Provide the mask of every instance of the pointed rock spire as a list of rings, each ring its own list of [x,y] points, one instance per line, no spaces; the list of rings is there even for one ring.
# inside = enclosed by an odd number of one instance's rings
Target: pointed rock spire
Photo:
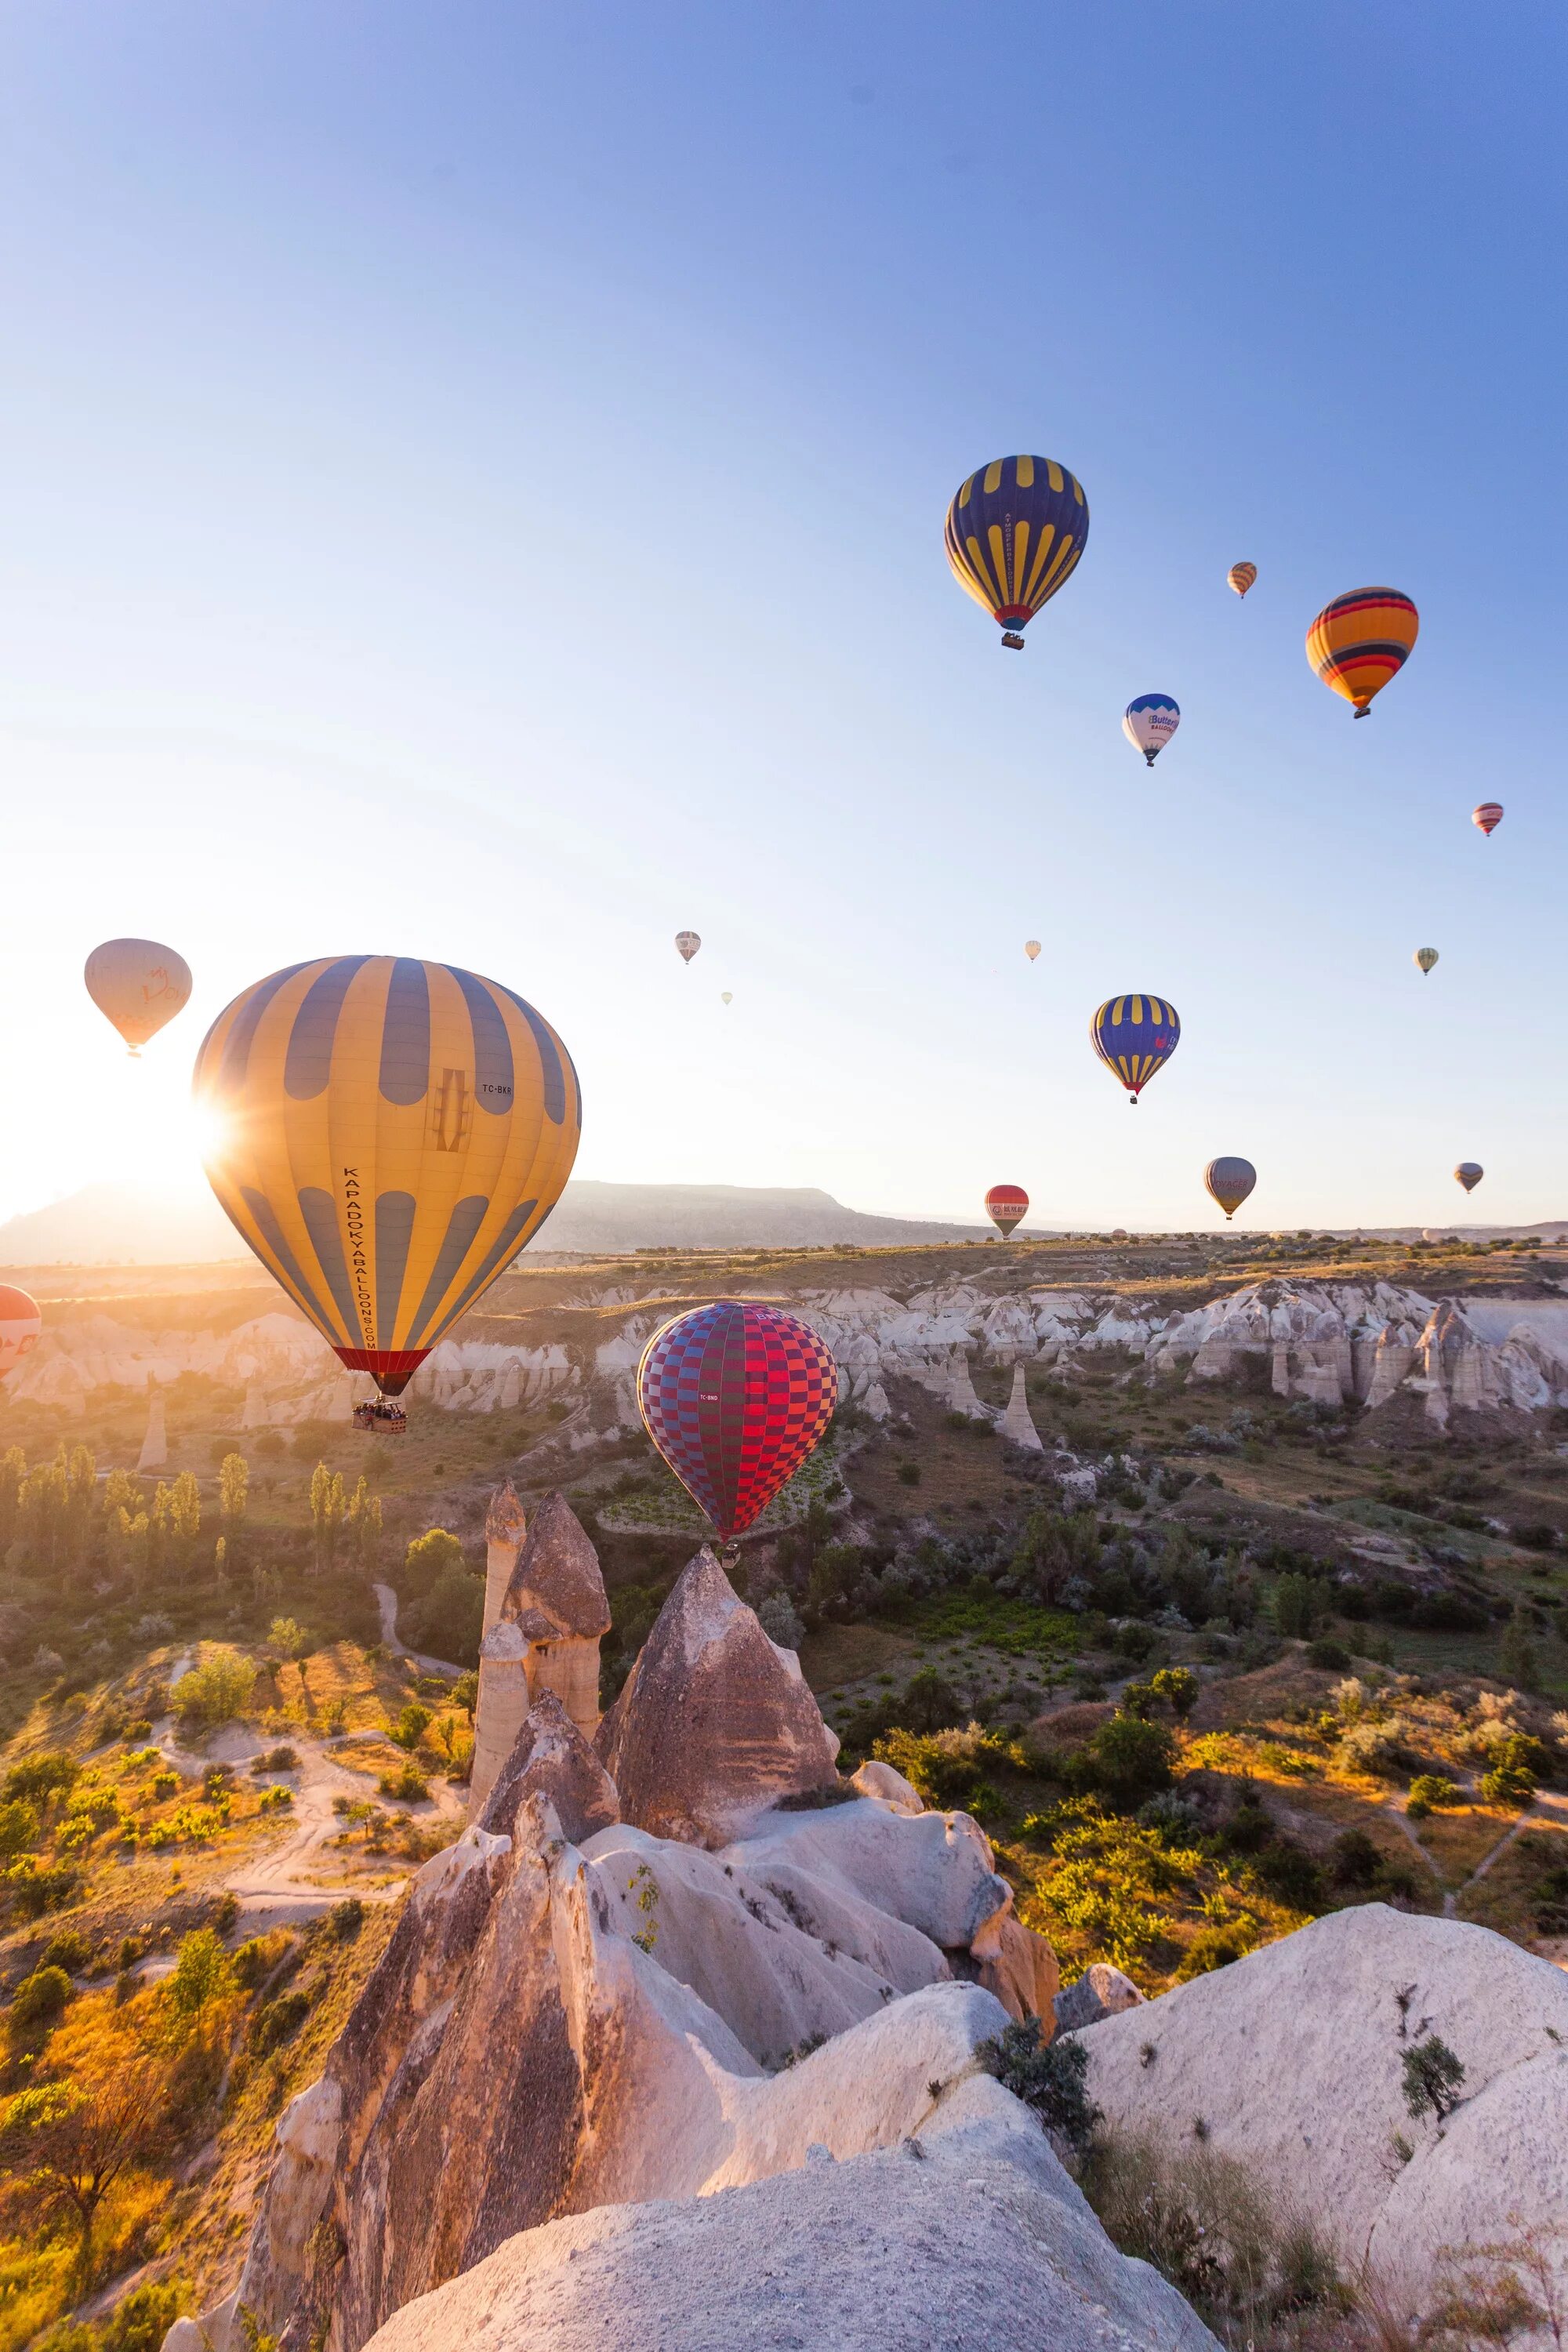
[[[773,1645],[752,1611],[739,1600],[712,1551],[705,1546],[689,1564],[672,1591],[595,1744],[620,1793],[623,1819],[651,1833],[716,1848],[744,1833],[759,1815],[784,1799],[833,1785],[838,1741],[826,1727],[793,1654]]]
[[[618,1801],[614,1783],[553,1692],[542,1691],[520,1729],[510,1752],[479,1811],[476,1807],[479,1826],[488,1832],[515,1835],[518,1812],[530,1797],[542,1794],[552,1803],[564,1835],[576,1845],[618,1820]]]
[[[481,1635],[488,1635],[499,1621],[509,1583],[526,1534],[526,1520],[523,1507],[509,1476],[492,1495],[486,1519],[487,1559],[486,1591]]]
[[[502,1619],[518,1618],[529,1608],[538,1609],[553,1622],[561,1636],[598,1639],[610,1628],[610,1612],[595,1548],[562,1494],[552,1491],[539,1509],[517,1556],[500,1609]]]
[[[1000,1433],[1004,1439],[1016,1447],[1029,1451],[1045,1451],[1032,1419],[1027,1401],[1025,1369],[1021,1362],[1015,1366],[1010,1399],[1000,1423]]]
[[[138,1473],[164,1468],[168,1460],[164,1405],[161,1390],[154,1386],[151,1390],[147,1427],[137,1465]]]

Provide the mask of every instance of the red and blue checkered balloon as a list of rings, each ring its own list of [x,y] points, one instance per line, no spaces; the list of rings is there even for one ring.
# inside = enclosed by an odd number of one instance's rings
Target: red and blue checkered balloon
[[[725,1541],[752,1525],[814,1450],[831,1421],[837,1402],[837,1370],[831,1351],[809,1327],[775,1308],[750,1302],[720,1301],[674,1318],[651,1337],[639,1364],[637,1393],[643,1422],[655,1446]]]

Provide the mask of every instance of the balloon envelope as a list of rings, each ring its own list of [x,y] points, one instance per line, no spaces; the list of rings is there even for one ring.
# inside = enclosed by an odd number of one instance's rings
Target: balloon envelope
[[[1026,1214],[1029,1205],[1028,1194],[1022,1188],[1010,1184],[997,1184],[987,1192],[984,1203],[986,1213],[1005,1239]]]
[[[1504,817],[1504,810],[1502,805],[1494,802],[1488,802],[1479,805],[1472,813],[1472,823],[1489,837]]]
[[[1091,1042],[1103,1063],[1128,1090],[1135,1105],[1142,1087],[1163,1067],[1180,1042],[1180,1022],[1174,1007],[1169,1002],[1143,993],[1128,992],[1105,1001],[1090,1021]]]
[[[1322,682],[1352,704],[1357,718],[1365,716],[1373,698],[1404,665],[1416,640],[1419,624],[1416,609],[1409,598],[1389,587],[1372,587],[1346,593],[1324,607],[1307,632],[1306,655]]]
[[[1022,454],[994,461],[975,471],[961,485],[948,509],[944,537],[949,563],[961,586],[1005,629],[1005,642],[1022,646],[1021,630],[1072,574],[1087,540],[1089,511],[1081,485],[1056,461]]]
[[[1152,766],[1154,759],[1178,729],[1181,713],[1173,697],[1155,692],[1139,696],[1127,707],[1121,725],[1129,741],[1143,752],[1148,765]]]
[[[34,1298],[18,1287],[0,1284],[0,1377],[6,1375],[36,1346],[41,1330],[41,1313]]]
[[[350,956],[292,965],[247,988],[217,1018],[197,1055],[193,1092],[215,1119],[205,1170],[220,1203],[246,1242],[350,1369],[369,1371],[385,1394],[397,1394],[438,1339],[541,1228],[569,1176],[580,1138],[581,1097],[574,1065],[552,1028],[509,988],[458,968],[405,958]]]
[[[1025,942],[1025,951],[1026,956],[1031,962],[1037,960],[1041,951],[1041,942],[1037,940],[1029,940]]]
[[[1427,975],[1439,960],[1439,952],[1433,948],[1424,947],[1415,951],[1413,961],[1418,965],[1424,976]]]
[[[1483,1177],[1484,1171],[1480,1164],[1471,1161],[1465,1161],[1458,1164],[1454,1171],[1455,1179],[1466,1191],[1468,1194],[1471,1193]]]
[[[726,991],[721,992],[721,1002],[728,1006],[732,1001],[732,992]]]
[[[1239,597],[1244,597],[1258,577],[1258,566],[1250,562],[1243,562],[1233,565],[1227,574],[1228,584]]]
[[[83,974],[89,993],[134,1054],[183,1009],[192,992],[192,974],[184,959],[169,947],[152,940],[127,938],[110,940],[94,949],[88,958]]]
[[[684,962],[689,964],[701,945],[700,935],[691,930],[681,930],[675,935],[675,945]]]
[[[751,1525],[812,1453],[832,1420],[837,1399],[837,1370],[829,1349],[808,1326],[773,1307],[750,1302],[721,1301],[684,1313],[663,1325],[649,1339],[637,1370],[637,1402],[647,1433],[663,1458],[725,1541]]]
[[[1235,1211],[1250,1194],[1256,1185],[1257,1174],[1252,1163],[1241,1157],[1223,1156],[1212,1160],[1205,1169],[1204,1181],[1211,1196],[1223,1210],[1228,1222],[1233,1217]]]

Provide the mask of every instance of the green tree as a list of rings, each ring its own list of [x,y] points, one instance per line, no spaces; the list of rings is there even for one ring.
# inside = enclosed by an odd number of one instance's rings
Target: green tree
[[[39,2206],[70,2214],[78,2232],[76,2285],[84,2289],[92,2276],[92,2231],[104,2197],[126,2170],[146,2162],[160,2146],[168,2112],[169,2062],[142,2039],[131,2021],[110,2012],[83,2017],[79,2011],[58,2030],[48,2055],[62,2078],[26,2087],[0,2107],[0,2158],[25,2179]]]
[[[8,1860],[33,1850],[37,1844],[41,1836],[41,1820],[36,1806],[25,1798],[17,1797],[0,1803],[0,1858]]]
[[[243,1717],[249,1710],[258,1670],[252,1663],[232,1648],[217,1648],[180,1679],[172,1695],[173,1709],[186,1729],[204,1729]]]
[[[226,1996],[233,1988],[233,1971],[220,1938],[211,1927],[203,1927],[185,1934],[179,1946],[175,1969],[167,1984],[167,1999],[176,2013],[184,2018],[195,2018],[214,2001]]]
[[[310,1490],[315,1573],[327,1574],[334,1565],[344,1512],[344,1490],[341,1475],[329,1471],[324,1462],[318,1462],[311,1477]]]
[[[1516,1603],[1506,1625],[1500,1647],[1499,1661],[1501,1676],[1521,1690],[1529,1692],[1538,1688],[1540,1675],[1539,1658],[1527,1612]]]
[[[405,1550],[400,1589],[405,1598],[415,1599],[429,1592],[443,1574],[467,1569],[462,1547],[458,1538],[444,1528],[432,1528],[410,1541]]]
[[[371,1492],[367,1477],[362,1472],[347,1507],[347,1521],[351,1560],[367,1579],[373,1578],[379,1564],[383,1525],[381,1498]]]
[[[193,1561],[201,1527],[201,1506],[198,1484],[194,1474],[187,1470],[178,1475],[170,1492],[168,1513],[169,1532],[174,1558],[182,1568],[188,1569]]]
[[[219,1507],[226,1560],[232,1564],[237,1561],[247,1510],[249,1472],[245,1456],[231,1450],[223,1458],[219,1470]]]
[[[278,1659],[284,1661],[297,1661],[309,1654],[313,1645],[312,1637],[292,1616],[281,1616],[273,1619],[268,1628],[268,1645]]]
[[[1439,2125],[1456,2106],[1467,2070],[1451,2048],[1434,2033],[1408,2047],[1402,2056],[1405,2100],[1410,2115],[1417,2120],[1430,2111]]]

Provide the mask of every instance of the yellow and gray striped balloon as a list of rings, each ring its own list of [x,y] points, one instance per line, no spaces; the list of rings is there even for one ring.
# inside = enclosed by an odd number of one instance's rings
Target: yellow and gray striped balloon
[[[457,967],[405,958],[348,955],[290,966],[247,988],[218,1016],[196,1056],[195,1100],[214,1119],[205,1171],[220,1202],[244,1240],[350,1368],[372,1373],[385,1394],[397,1394],[434,1345],[543,1224],[570,1175],[580,1137],[581,1097],[572,1060],[551,1025],[509,988]]]

